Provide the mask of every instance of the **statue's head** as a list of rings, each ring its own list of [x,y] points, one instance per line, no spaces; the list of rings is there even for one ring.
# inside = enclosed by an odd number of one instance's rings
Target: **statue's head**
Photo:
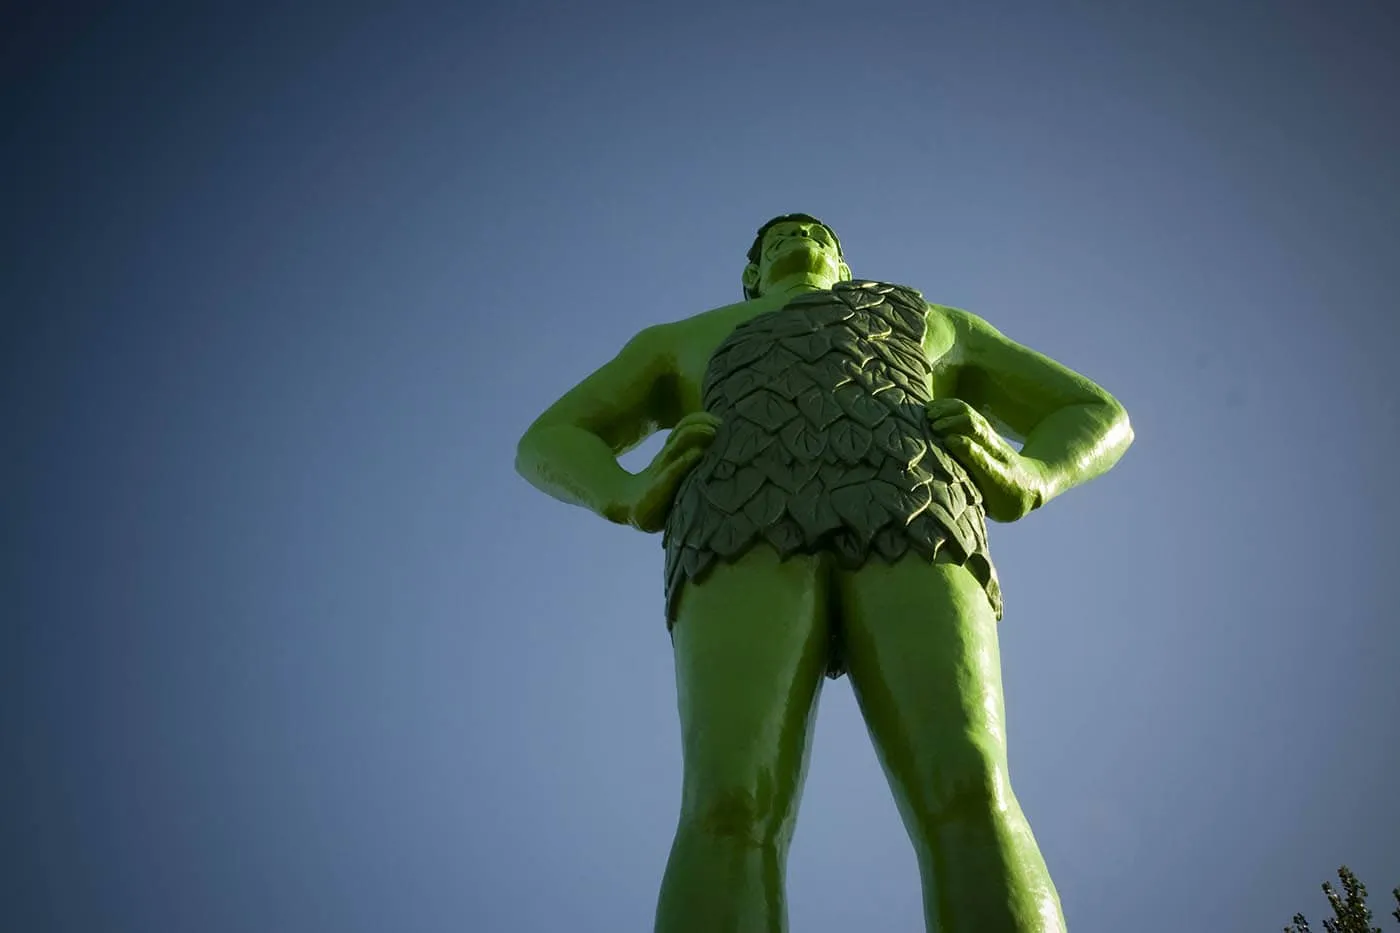
[[[831,228],[816,218],[806,214],[796,213],[781,215],[768,221],[760,227],[748,252],[748,263],[744,270],[742,279],[745,298],[760,296],[771,283],[799,275],[806,275],[812,280],[825,282],[826,286],[851,278],[850,270],[844,261],[839,239]]]

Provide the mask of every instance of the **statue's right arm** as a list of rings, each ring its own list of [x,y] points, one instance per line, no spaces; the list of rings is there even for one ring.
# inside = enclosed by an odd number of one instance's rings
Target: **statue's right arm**
[[[668,326],[662,325],[645,329],[625,345],[621,352],[554,403],[532,423],[519,441],[515,463],[517,471],[535,487],[564,502],[582,506],[620,525],[629,522],[629,504],[636,476],[621,467],[616,457],[639,444],[656,431],[673,427],[680,418],[675,359]]]

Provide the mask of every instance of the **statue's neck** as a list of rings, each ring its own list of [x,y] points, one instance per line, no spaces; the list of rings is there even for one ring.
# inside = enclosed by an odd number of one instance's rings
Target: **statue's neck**
[[[791,277],[773,284],[763,292],[765,297],[771,297],[776,300],[786,300],[806,292],[828,290],[834,283],[823,277],[817,276]]]

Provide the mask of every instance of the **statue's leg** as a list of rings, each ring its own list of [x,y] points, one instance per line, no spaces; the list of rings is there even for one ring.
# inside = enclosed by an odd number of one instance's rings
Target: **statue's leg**
[[[877,560],[840,578],[843,633],[853,688],[918,856],[923,886],[927,930],[942,933],[1022,933],[1065,930],[1058,897],[1027,821],[1009,785],[997,624],[988,601],[970,571],[945,561],[931,565],[911,555],[891,566]]]
[[[798,556],[780,564],[774,552],[762,546],[729,566],[717,566],[701,584],[688,585],[681,595],[673,635],[684,763],[681,815],[660,893],[655,929],[660,933],[774,933],[786,930],[785,865],[809,753],[809,740],[828,657],[827,575],[823,558]]]

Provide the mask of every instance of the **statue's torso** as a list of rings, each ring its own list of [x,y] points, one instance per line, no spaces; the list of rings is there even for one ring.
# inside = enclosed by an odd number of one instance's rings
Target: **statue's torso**
[[[961,466],[948,455],[930,429],[924,408],[940,385],[928,346],[942,338],[918,292],[878,282],[859,281],[799,295],[782,307],[739,319],[709,355],[699,385],[683,373],[682,408],[703,407],[721,420],[715,440],[679,489],[664,532],[668,622],[673,622],[677,596],[687,581],[701,582],[717,563],[736,560],[753,547],[766,542],[782,555],[830,553],[843,568],[856,569],[873,555],[892,563],[912,550],[928,561],[945,552],[977,574],[999,614],[999,594],[987,550],[980,496]]]

